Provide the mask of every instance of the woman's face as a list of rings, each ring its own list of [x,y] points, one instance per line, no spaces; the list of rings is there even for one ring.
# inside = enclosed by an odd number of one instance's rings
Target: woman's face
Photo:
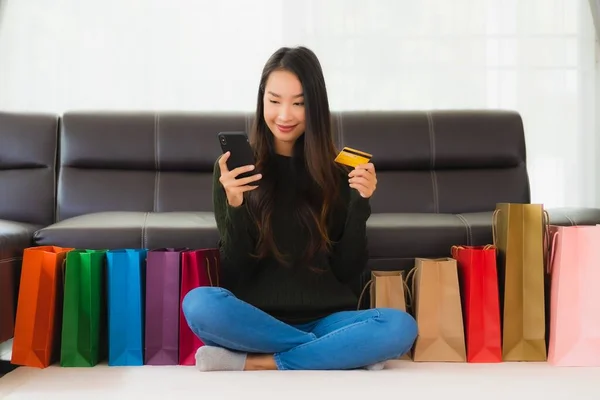
[[[305,131],[305,116],[304,99],[302,86],[296,75],[288,71],[280,70],[271,73],[267,79],[263,101],[264,105],[264,120],[274,136],[275,142],[275,149],[278,154],[290,156],[293,150],[293,146],[296,141]]]

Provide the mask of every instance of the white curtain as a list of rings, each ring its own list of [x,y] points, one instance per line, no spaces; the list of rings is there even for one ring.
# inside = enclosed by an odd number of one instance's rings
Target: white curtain
[[[500,108],[518,110],[524,118],[533,201],[555,206],[598,206],[600,189],[596,174],[596,84],[594,29],[589,0],[282,0],[144,0],[114,0],[94,1],[68,0],[5,0],[0,36],[0,110],[30,110],[59,112],[75,109],[142,110],[252,110],[255,105],[256,88],[262,66],[270,54],[281,45],[307,45],[316,52],[324,66],[333,110],[392,110]]]

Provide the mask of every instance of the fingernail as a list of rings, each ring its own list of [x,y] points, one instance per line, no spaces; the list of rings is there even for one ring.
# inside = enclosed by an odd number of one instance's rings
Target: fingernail
[[[252,170],[256,167],[252,165],[251,165],[249,168],[249,170]]]
[[[257,174],[257,179],[258,179],[262,178],[262,174]]]

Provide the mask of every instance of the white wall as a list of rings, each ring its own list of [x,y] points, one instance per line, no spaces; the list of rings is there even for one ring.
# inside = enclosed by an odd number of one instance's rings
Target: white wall
[[[596,68],[593,25],[588,0],[351,0],[223,0],[219,1],[165,0],[6,0],[0,20],[0,109],[62,112],[70,109],[181,110],[251,110],[255,107],[256,88],[262,66],[270,54],[280,46],[304,44],[314,49],[323,63],[333,110],[351,110],[461,108],[505,108],[518,110],[525,120],[533,200],[551,206],[599,205],[600,186],[596,181]]]

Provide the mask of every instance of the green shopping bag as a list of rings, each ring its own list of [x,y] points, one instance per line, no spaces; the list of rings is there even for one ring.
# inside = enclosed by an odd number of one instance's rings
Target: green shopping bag
[[[105,274],[106,250],[81,250],[77,249],[67,253],[66,262],[61,349],[60,362],[61,367],[92,367],[106,357],[107,345],[106,318]]]

